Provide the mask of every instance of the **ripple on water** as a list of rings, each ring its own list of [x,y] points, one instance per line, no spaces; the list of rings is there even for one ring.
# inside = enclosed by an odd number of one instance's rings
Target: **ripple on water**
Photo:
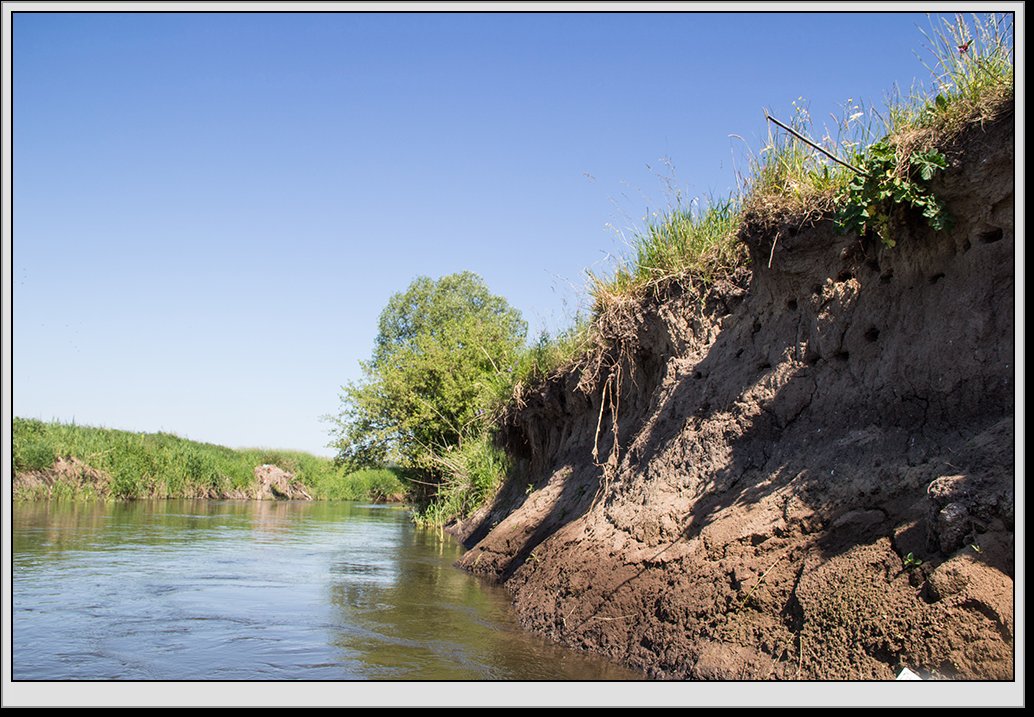
[[[14,517],[14,679],[201,679],[624,679],[638,677],[599,659],[563,650],[516,628],[505,591],[487,586],[452,565],[461,552],[452,539],[414,528],[407,514],[396,507],[342,503],[270,505],[256,503],[166,501],[124,507],[117,504],[20,510]]]

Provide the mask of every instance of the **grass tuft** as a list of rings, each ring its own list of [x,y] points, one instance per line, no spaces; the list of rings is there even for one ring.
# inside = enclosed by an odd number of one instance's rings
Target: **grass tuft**
[[[743,261],[741,247],[736,238],[743,217],[736,199],[730,198],[725,200],[712,202],[702,210],[695,211],[680,202],[660,220],[651,222],[632,238],[632,256],[621,264],[610,278],[590,273],[591,292],[596,300],[598,310],[608,295],[636,294],[652,284],[677,276],[690,276],[707,285]]]

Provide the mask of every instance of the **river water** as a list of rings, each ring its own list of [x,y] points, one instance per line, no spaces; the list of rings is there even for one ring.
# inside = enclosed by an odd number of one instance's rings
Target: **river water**
[[[476,579],[452,565],[463,549],[450,537],[416,527],[402,507],[329,502],[169,501],[122,503],[17,503],[13,515],[13,675],[15,680],[615,680],[640,677],[602,659],[558,647],[521,630],[513,620],[506,591]]]

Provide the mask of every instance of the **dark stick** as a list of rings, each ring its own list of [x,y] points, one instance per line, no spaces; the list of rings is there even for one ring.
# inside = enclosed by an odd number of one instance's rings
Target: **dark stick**
[[[868,176],[866,173],[848,163],[841,160],[831,153],[813,142],[795,130],[769,115],[766,110],[766,119],[772,122],[787,131],[795,137],[817,150],[821,152],[832,160],[862,176]]]

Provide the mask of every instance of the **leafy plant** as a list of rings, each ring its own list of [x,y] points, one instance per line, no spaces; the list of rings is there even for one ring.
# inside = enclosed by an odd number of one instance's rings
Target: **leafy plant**
[[[911,551],[903,558],[904,570],[912,570],[923,564],[923,560],[917,557]]]
[[[866,153],[855,158],[855,163],[863,173],[855,176],[841,197],[835,220],[837,229],[843,234],[854,230],[860,234],[873,233],[888,247],[893,247],[896,243],[890,232],[891,218],[904,207],[920,211],[930,227],[936,231],[950,229],[951,219],[942,202],[930,192],[928,184],[937,172],[947,168],[947,159],[937,150],[913,151],[906,162],[899,162],[897,148],[885,139],[872,145]]]

